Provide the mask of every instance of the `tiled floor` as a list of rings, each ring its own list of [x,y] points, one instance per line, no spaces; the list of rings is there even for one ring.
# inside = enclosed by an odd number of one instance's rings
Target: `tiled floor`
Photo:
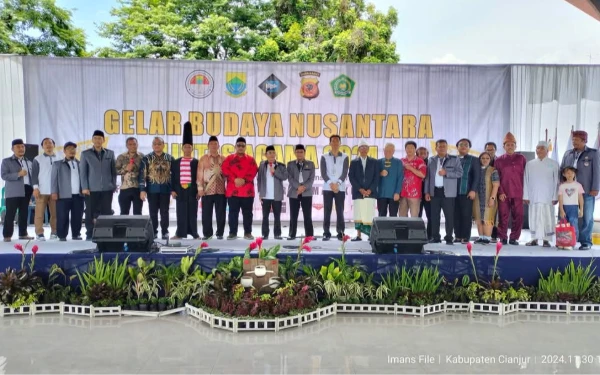
[[[482,373],[570,373],[600,373],[600,349],[597,339],[600,328],[600,316],[532,314],[519,314],[504,316],[443,314],[426,318],[361,315],[341,315],[313,324],[276,333],[231,333],[215,330],[185,315],[157,319],[137,318],[84,318],[54,315],[30,317],[0,317],[0,374],[31,373],[195,373],[218,374],[234,373],[281,374],[309,374]],[[489,362],[467,364],[468,360]]]

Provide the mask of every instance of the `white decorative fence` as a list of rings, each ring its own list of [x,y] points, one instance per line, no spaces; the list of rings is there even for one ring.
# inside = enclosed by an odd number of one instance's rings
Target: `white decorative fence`
[[[294,327],[301,327],[313,322],[317,322],[340,313],[359,314],[380,314],[411,317],[420,317],[420,320],[414,320],[414,325],[419,325],[429,316],[442,313],[461,313],[476,314],[485,322],[489,321],[484,317],[492,315],[505,316],[520,312],[530,312],[559,313],[550,317],[546,315],[534,315],[537,321],[559,321],[562,314],[573,315],[580,315],[580,322],[594,321],[596,314],[600,314],[600,304],[581,304],[546,302],[517,302],[506,304],[466,303],[444,302],[439,304],[422,306],[350,304],[341,304],[335,303],[304,314],[277,318],[261,319],[219,316],[188,304],[184,307],[166,311],[159,312],[124,310],[119,307],[102,307],[70,305],[65,303],[53,304],[34,304],[17,308],[0,305],[0,317],[9,316],[20,316],[56,313],[63,315],[72,315],[93,318],[124,316],[140,316],[153,318],[184,312],[211,327],[234,332],[255,331],[272,331],[276,332]],[[435,324],[429,317],[428,323]]]

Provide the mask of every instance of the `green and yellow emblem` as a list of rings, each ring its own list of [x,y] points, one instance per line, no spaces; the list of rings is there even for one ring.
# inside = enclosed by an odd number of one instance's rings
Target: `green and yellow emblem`
[[[334,97],[340,97],[347,98],[351,97],[355,86],[355,82],[346,75],[342,74],[330,82]]]

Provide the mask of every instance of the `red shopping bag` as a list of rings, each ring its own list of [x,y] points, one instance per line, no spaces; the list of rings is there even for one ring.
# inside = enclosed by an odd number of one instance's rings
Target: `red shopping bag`
[[[575,246],[577,241],[576,236],[575,228],[571,226],[569,222],[565,219],[561,219],[559,223],[556,227],[556,246],[561,247],[571,247]]]

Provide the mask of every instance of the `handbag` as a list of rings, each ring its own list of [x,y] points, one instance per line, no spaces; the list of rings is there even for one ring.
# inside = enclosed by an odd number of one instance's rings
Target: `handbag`
[[[575,246],[577,242],[575,228],[564,218],[559,221],[559,223],[556,227],[556,247],[571,247]]]

